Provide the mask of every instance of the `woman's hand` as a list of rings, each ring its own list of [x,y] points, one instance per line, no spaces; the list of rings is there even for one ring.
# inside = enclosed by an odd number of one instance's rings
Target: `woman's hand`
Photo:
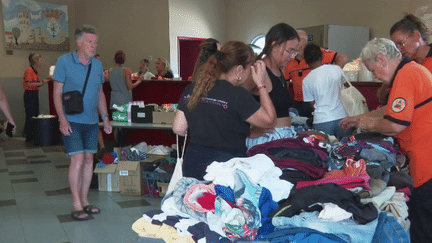
[[[252,77],[254,82],[257,86],[258,87],[262,86],[266,83],[266,79],[268,79],[268,76],[266,71],[266,67],[265,63],[261,60],[257,60],[251,68],[252,73]]]
[[[347,130],[353,127],[358,127],[361,119],[364,115],[356,115],[358,116],[347,117],[341,120],[342,121],[338,124],[344,129]]]
[[[364,131],[369,132],[373,132],[377,124],[381,119],[382,118],[366,116],[362,116],[360,119],[358,126],[358,127]]]

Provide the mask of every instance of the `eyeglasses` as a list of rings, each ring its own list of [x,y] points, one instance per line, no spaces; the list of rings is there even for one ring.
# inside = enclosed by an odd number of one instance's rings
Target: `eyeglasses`
[[[287,53],[291,56],[294,55],[295,57],[298,53],[299,52],[295,49],[292,49],[292,48],[288,50],[286,48]]]
[[[407,37],[400,41],[396,42],[395,43],[396,47],[399,49],[406,46],[406,40],[410,37],[412,36],[407,36]]]

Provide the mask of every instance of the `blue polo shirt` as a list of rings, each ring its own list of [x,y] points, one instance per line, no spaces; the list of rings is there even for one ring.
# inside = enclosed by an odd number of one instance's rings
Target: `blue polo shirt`
[[[63,92],[77,90],[81,92],[84,86],[88,68],[90,63],[92,63],[87,85],[84,96],[84,112],[80,114],[69,115],[65,114],[68,121],[71,122],[87,124],[94,124],[99,122],[97,109],[98,103],[99,89],[104,80],[103,75],[103,68],[101,62],[93,57],[87,65],[83,65],[80,61],[75,50],[75,52],[66,54],[58,58],[55,69],[53,79],[64,84],[63,88]]]

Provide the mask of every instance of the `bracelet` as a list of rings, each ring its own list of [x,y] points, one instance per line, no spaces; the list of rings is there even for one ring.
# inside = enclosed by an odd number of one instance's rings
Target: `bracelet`
[[[105,117],[108,117],[108,114],[106,113],[102,115],[101,116],[102,121]]]
[[[263,88],[267,88],[266,87],[265,85],[260,85],[262,86],[258,86],[258,90]]]

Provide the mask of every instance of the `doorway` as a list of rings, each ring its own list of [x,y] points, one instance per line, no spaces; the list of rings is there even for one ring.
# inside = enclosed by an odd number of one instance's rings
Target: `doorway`
[[[178,52],[179,73],[182,80],[187,80],[192,75],[195,64],[199,54],[199,46],[201,42],[205,40],[205,38],[183,37],[178,36],[178,42],[179,54]]]

